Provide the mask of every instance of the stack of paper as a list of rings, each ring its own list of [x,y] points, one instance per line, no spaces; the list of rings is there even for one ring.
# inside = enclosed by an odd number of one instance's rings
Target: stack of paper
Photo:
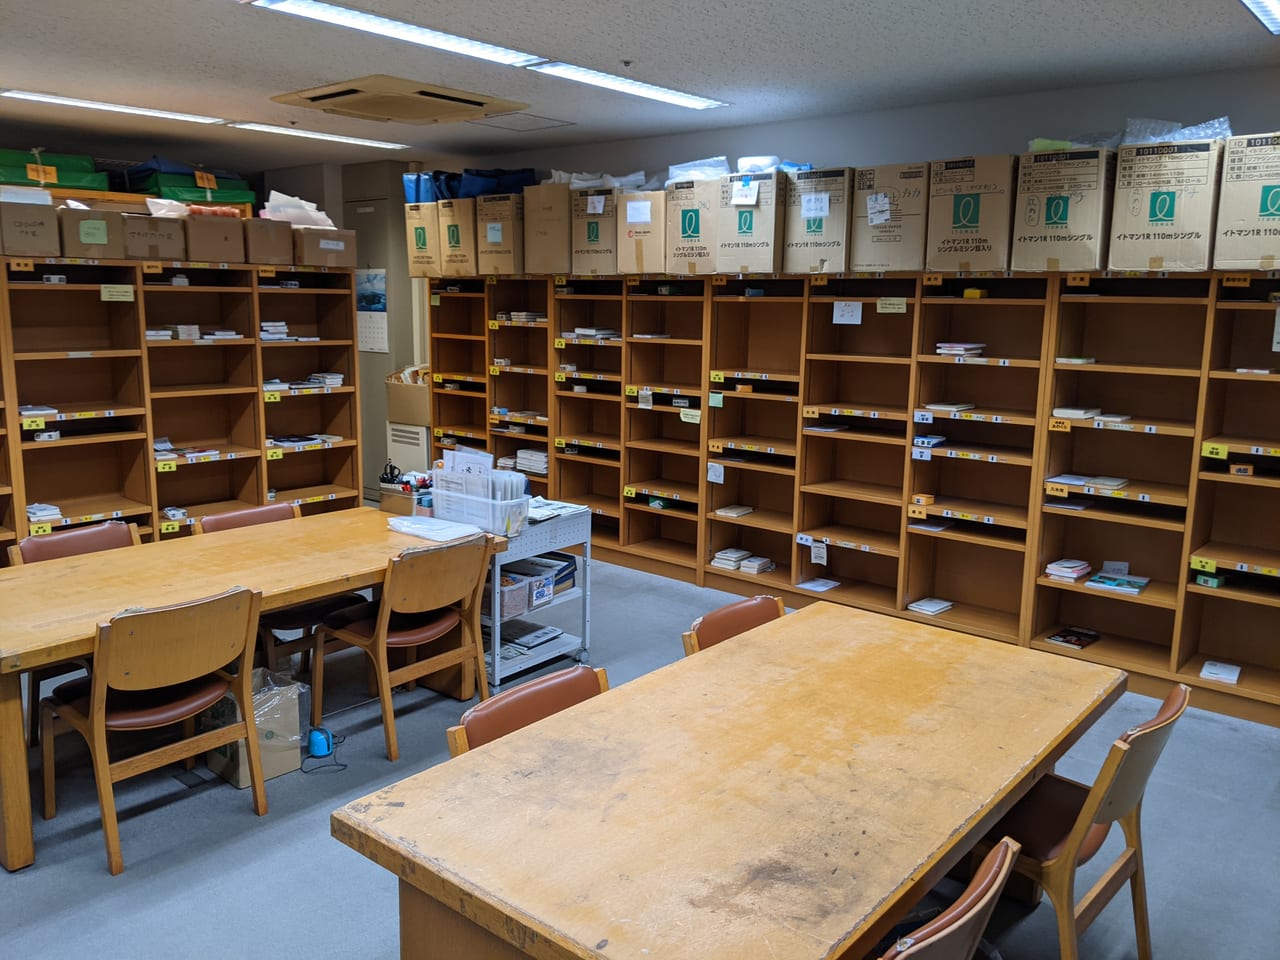
[[[747,515],[754,511],[753,507],[744,505],[735,504],[715,509],[716,515],[721,516],[735,518]]]
[[[572,337],[576,339],[616,339],[620,337],[620,333],[617,329],[605,327],[575,327]]]
[[[516,470],[516,455],[503,456],[498,458],[496,464],[499,469],[508,470]]]
[[[28,522],[33,523],[52,520],[61,518],[61,512],[59,507],[55,505],[40,503],[29,503],[26,509]]]
[[[743,572],[754,574],[759,574],[773,570],[776,566],[775,562],[766,557],[760,556],[751,556],[741,561],[740,568]]]
[[[725,548],[715,554],[710,565],[721,569],[738,570],[743,562],[751,557],[750,551],[740,548]]]
[[[957,412],[974,408],[975,404],[963,402],[937,402],[925,404],[926,409],[931,410],[945,412]]]
[[[204,334],[204,338],[217,339],[241,339],[241,334],[234,330],[214,330]]]
[[[146,328],[145,335],[147,341],[163,341],[173,339],[174,334],[172,330],[167,328]]]
[[[1051,580],[1060,582],[1075,583],[1087,576],[1092,570],[1092,566],[1088,561],[1065,558],[1046,564],[1045,573]]]
[[[1100,573],[1090,577],[1086,583],[1087,587],[1134,595],[1140,594],[1149,582],[1149,578],[1130,575],[1120,575]]]
[[[924,614],[932,616],[950,609],[954,604],[950,601],[938,598],[923,598],[907,605],[907,609]]]
[[[516,456],[516,469],[525,473],[531,473],[543,476],[548,475],[548,456],[545,449],[527,448],[518,450]]]
[[[980,356],[986,347],[986,343],[954,342],[937,342],[936,347],[936,354],[947,356]]]
[[[43,417],[54,416],[59,412],[57,408],[48,405],[40,404],[26,404],[19,406],[19,412],[22,417]]]
[[[285,341],[295,339],[289,335],[287,323],[282,321],[262,321],[260,327],[260,336],[263,341]]]
[[[1096,416],[1101,412],[1100,408],[1084,407],[1063,406],[1053,408],[1052,413],[1052,417],[1063,419],[1090,419]]]
[[[311,374],[307,379],[311,382],[326,386],[338,387],[343,385],[345,377],[344,373],[332,372],[317,372]]]
[[[547,319],[547,314],[535,311],[512,311],[509,318],[513,321],[534,321]]]
[[[263,390],[267,392],[272,392],[287,391],[290,387],[289,382],[276,378],[272,378],[264,381],[263,386]]]
[[[185,340],[201,339],[201,333],[199,325],[193,324],[171,324],[166,327],[172,333],[175,338]]]

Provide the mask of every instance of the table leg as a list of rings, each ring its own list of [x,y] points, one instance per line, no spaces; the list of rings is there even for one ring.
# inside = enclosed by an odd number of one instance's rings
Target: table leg
[[[531,955],[513,946],[403,880],[399,883],[400,897],[400,960],[451,960],[464,956],[470,960],[527,960]]]
[[[11,872],[34,863],[34,848],[27,751],[23,729],[24,723],[19,672],[0,673],[0,864]]]

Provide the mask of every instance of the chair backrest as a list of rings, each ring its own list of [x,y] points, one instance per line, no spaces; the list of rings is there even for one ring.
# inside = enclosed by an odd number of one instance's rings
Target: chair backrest
[[[1169,694],[1153,718],[1125,732],[1113,745],[1101,772],[1082,811],[1082,818],[1087,811],[1092,823],[1108,824],[1125,816],[1141,802],[1149,778],[1166,745],[1175,723],[1189,705],[1190,687],[1179,683]],[[1096,804],[1096,809],[1089,811]]]
[[[239,659],[239,670],[251,669],[262,593],[243,587],[235,587],[215,596],[156,608],[128,610],[99,625],[92,672],[94,697],[101,698],[108,688],[123,690],[146,690],[179,684],[211,673]]]
[[[540,677],[478,703],[464,713],[458,726],[449,729],[448,734],[451,757],[459,755],[608,690],[606,670],[579,665]]]
[[[462,600],[466,609],[479,602],[483,590],[489,551],[488,536],[482,533],[464,539],[444,544],[406,549],[390,560],[385,578],[380,613],[384,621],[390,612],[410,614],[434,610]]]
[[[36,536],[29,536],[9,547],[9,558],[13,566],[137,545],[141,543],[136,524],[119,521],[108,521],[88,526]]]
[[[969,885],[956,902],[928,923],[899,940],[883,955],[882,960],[909,958],[913,960],[970,960],[974,954],[1016,860],[1021,845],[1007,837],[996,844],[983,861]]]
[[[193,529],[194,535],[221,531],[300,517],[300,508],[294,503],[277,503],[204,516],[196,520]]]
[[[728,604],[698,618],[683,636],[685,651],[687,656],[784,615],[785,607],[781,599],[767,595],[760,595]]]

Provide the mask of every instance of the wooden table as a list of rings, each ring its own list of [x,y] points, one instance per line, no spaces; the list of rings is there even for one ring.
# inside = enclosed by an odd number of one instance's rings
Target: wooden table
[[[401,958],[625,958],[633,960],[860,957],[952,866],[1124,690],[1123,672],[828,603],[817,604],[635,680],[574,708],[349,804],[331,815],[332,835],[400,877]]]
[[[0,864],[12,871],[34,862],[30,796],[19,679],[21,671],[93,653],[97,625],[127,607],[152,607],[214,594],[240,584],[263,592],[263,612],[325,596],[382,583],[389,557],[428,541],[389,530],[386,514],[371,508],[357,508],[278,522],[0,570],[0,708]],[[506,542],[495,537],[495,550]]]

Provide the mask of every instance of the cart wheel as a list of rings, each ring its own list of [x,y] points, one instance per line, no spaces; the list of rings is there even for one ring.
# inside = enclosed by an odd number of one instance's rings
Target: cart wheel
[[[590,655],[588,651],[581,651],[575,655],[575,659],[579,664],[590,665]]]

